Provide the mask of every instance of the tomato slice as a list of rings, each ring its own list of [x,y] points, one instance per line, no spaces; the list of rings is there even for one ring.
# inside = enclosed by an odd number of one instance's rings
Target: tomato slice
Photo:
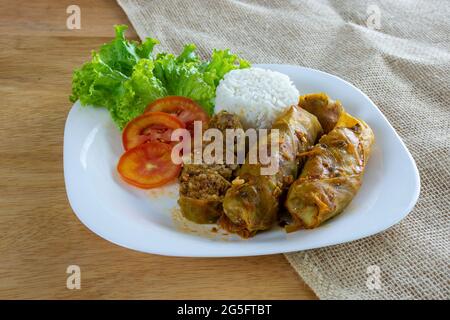
[[[184,123],[186,128],[190,131],[192,137],[194,126],[194,121],[203,121],[203,127],[204,129],[209,121],[209,118],[205,111],[194,101],[188,98],[180,96],[169,96],[156,100],[147,107],[144,113],[148,113],[157,111],[169,113],[174,115]]]
[[[161,186],[174,179],[179,175],[182,166],[174,164],[171,158],[171,153],[172,145],[161,142],[151,141],[140,145],[125,152],[121,157],[116,168],[123,180],[130,184],[140,188],[147,189]]]
[[[137,146],[145,142],[156,141],[170,143],[171,141],[171,133],[176,129],[185,127],[184,123],[174,116],[163,112],[154,112],[145,114],[138,117],[129,122],[123,131],[122,136],[122,140],[125,150],[128,150]]]

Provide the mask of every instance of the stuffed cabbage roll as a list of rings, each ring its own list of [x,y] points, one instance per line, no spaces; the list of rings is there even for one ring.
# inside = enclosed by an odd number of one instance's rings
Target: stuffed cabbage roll
[[[308,112],[296,106],[290,106],[274,123],[271,130],[278,129],[279,137],[277,144],[279,148],[279,153],[274,153],[275,160],[278,164],[278,169],[276,173],[271,175],[261,175],[262,164],[250,164],[247,155],[247,160],[238,171],[238,176],[232,183],[232,187],[228,189],[223,202],[224,214],[220,221],[221,226],[228,230],[239,234],[244,237],[253,236],[257,231],[269,229],[276,220],[281,195],[296,178],[299,165],[299,159],[297,155],[306,151],[313,145],[322,131],[320,124],[316,117]],[[269,134],[266,141],[259,141],[259,145],[272,145]],[[250,148],[259,148],[256,145]]]
[[[300,176],[290,187],[285,204],[293,219],[293,223],[285,227],[288,232],[303,228],[315,228],[325,221],[341,213],[352,200],[360,188],[365,168],[371,152],[371,147],[374,140],[374,135],[370,127],[364,121],[354,118],[343,111],[334,129],[320,138],[319,142],[311,151],[307,152],[307,159]]]
[[[183,215],[187,219],[200,224],[215,223],[223,212],[222,205],[223,198],[227,190],[231,185],[230,181],[234,178],[234,173],[239,166],[236,164],[185,164],[179,179],[180,181],[180,197],[178,201]],[[237,116],[226,111],[222,111],[211,118],[209,124],[209,128],[214,128],[219,129],[225,136],[225,130],[243,128]]]
[[[335,128],[340,116],[344,110],[340,102],[331,99],[324,93],[313,93],[300,96],[298,106],[306,110],[311,113],[317,117],[322,127],[325,134],[326,134]]]

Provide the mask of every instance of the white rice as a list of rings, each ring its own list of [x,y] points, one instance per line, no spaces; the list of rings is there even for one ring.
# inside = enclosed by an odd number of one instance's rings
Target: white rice
[[[215,106],[215,113],[224,110],[237,114],[241,120],[244,128],[270,128],[275,119],[285,108],[298,102],[299,93],[287,75],[278,72],[257,68],[242,69],[234,70],[226,74],[219,84],[216,91]]]

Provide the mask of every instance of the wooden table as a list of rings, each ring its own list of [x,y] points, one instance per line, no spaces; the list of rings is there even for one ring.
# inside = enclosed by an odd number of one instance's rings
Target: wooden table
[[[315,299],[314,294],[301,280],[282,255],[241,258],[208,259],[167,257],[140,253],[117,246],[100,238],[85,227],[72,212],[66,196],[63,177],[63,133],[65,120],[71,105],[68,99],[70,92],[72,70],[90,58],[90,51],[113,37],[112,24],[129,23],[124,13],[114,1],[90,1],[86,0],[68,1],[16,1],[0,0],[0,102],[0,178],[0,299],[31,298],[57,298],[92,299],[96,298],[151,299],[221,298],[250,299]],[[81,267],[81,290],[66,289],[66,267],[74,264]],[[72,3],[81,7],[81,30],[66,29],[67,8]],[[138,38],[130,25],[129,37]]]

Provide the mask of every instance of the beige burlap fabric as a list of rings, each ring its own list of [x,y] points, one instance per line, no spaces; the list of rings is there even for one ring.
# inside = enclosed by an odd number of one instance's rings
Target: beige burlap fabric
[[[254,63],[285,63],[311,67],[335,74],[351,82],[361,89],[378,105],[405,142],[417,163],[420,172],[422,186],[420,198],[415,208],[401,223],[378,235],[343,245],[285,255],[291,264],[321,299],[450,299],[449,259],[450,255],[449,235],[450,189],[450,1],[325,1],[244,1],[158,0],[143,1],[133,0],[118,0],[140,37],[152,36],[160,39],[162,49],[178,52],[184,43],[195,42],[202,53],[210,52],[212,48],[229,48]],[[366,284],[368,278],[367,267],[377,265],[381,272],[381,289],[376,290]]]

